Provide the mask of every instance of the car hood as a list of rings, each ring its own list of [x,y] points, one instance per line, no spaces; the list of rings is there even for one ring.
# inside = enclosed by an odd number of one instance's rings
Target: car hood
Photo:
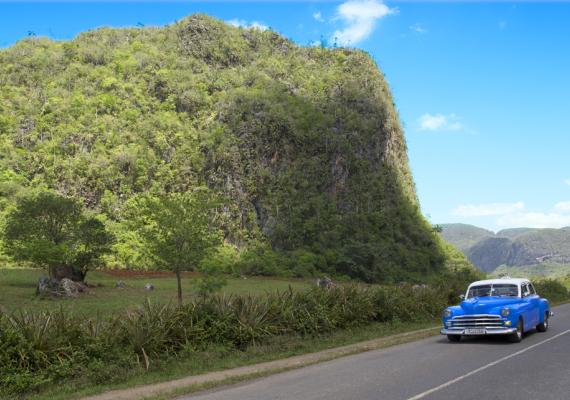
[[[511,305],[520,303],[520,299],[516,298],[502,297],[484,297],[480,298],[475,298],[462,301],[460,305],[461,309],[467,314],[492,314],[500,312],[500,308]]]

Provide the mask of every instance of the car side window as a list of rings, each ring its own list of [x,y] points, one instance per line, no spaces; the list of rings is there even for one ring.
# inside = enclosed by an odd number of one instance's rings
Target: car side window
[[[531,295],[535,295],[536,293],[536,292],[532,283],[529,283],[528,285],[529,291]]]
[[[528,290],[528,285],[525,283],[524,282],[521,286],[521,291],[522,297],[526,297],[530,295],[529,288]]]

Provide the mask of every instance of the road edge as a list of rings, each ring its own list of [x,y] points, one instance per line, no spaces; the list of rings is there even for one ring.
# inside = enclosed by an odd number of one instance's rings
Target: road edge
[[[100,394],[81,398],[81,400],[157,400],[170,399],[174,397],[216,387],[267,376],[324,362],[364,352],[416,341],[439,334],[440,326],[432,327],[393,335],[311,353],[240,367],[181,378],[174,380],[124,389],[111,390]]]

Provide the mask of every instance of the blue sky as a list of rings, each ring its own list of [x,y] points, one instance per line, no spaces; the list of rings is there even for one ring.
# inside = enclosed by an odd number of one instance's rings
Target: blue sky
[[[0,1],[0,47],[9,46],[31,32],[57,39],[70,39],[81,31],[102,26],[164,25],[195,12],[204,12],[232,23],[262,29],[269,27],[305,46],[320,40],[361,48],[372,55],[389,80],[406,132],[410,161],[423,211],[433,223],[454,222],[471,223],[495,230],[516,226],[557,227],[570,226],[570,91],[570,3],[460,2],[382,2],[378,0],[323,1],[313,2],[218,2],[110,2],[10,3]]]

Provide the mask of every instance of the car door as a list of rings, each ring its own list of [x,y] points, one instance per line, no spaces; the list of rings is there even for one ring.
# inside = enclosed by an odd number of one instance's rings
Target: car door
[[[532,315],[533,327],[539,324],[540,320],[540,298],[537,294],[532,283],[528,283],[529,295],[529,297],[531,305],[531,311]]]
[[[537,324],[538,304],[538,299],[533,297],[530,287],[526,282],[521,285],[521,295],[523,302],[523,308],[524,330],[526,331],[531,329]]]

